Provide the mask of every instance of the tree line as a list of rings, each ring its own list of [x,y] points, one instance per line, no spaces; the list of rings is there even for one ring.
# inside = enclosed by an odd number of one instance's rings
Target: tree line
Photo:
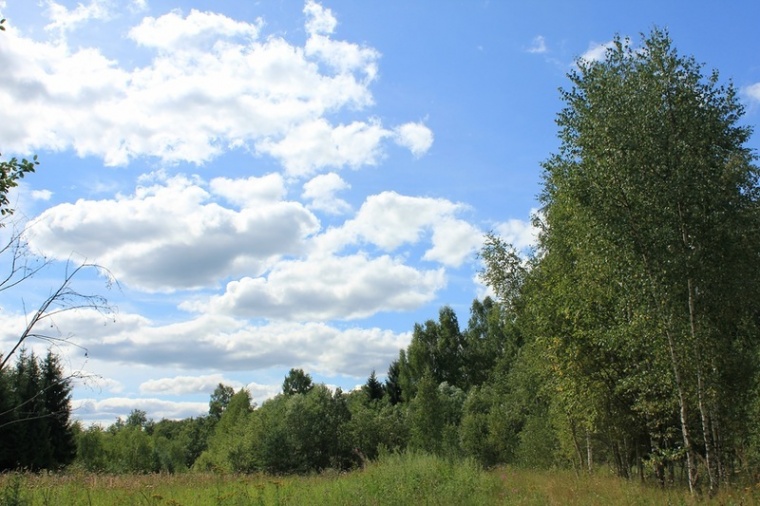
[[[71,383],[69,377],[65,377],[58,356],[49,351],[43,359],[22,349],[16,361],[15,368],[0,369],[0,461],[0,471],[18,469],[37,471],[44,469],[60,469],[71,463],[75,459],[77,449],[74,431],[70,418],[71,413],[70,402]]]
[[[485,267],[480,275],[493,295],[473,302],[465,329],[450,306],[441,308],[437,318],[414,326],[411,342],[390,365],[382,383],[373,371],[362,388],[348,393],[314,384],[303,370],[291,369],[280,394],[256,407],[247,391],[218,385],[206,416],[180,421],[149,421],[141,411],[108,427],[76,428],[77,462],[88,469],[139,472],[191,470],[237,472],[299,473],[357,467],[381,453],[411,450],[475,459],[485,466],[510,464],[534,467],[568,466],[590,472],[603,465],[623,476],[687,485],[691,491],[715,490],[737,476],[751,477],[760,464],[760,399],[758,395],[760,327],[760,197],[755,153],[746,146],[752,132],[742,121],[744,111],[732,84],[722,84],[716,71],[705,75],[701,65],[677,52],[667,32],[655,28],[638,46],[618,36],[602,61],[579,60],[569,75],[570,87],[560,92],[565,105],[557,117],[560,147],[544,164],[540,211],[533,217],[539,240],[530,254],[519,252],[494,234],[488,235],[481,256]]]

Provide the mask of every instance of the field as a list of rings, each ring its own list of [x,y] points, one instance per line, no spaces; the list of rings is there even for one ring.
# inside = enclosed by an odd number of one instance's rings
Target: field
[[[490,504],[575,505],[600,504],[605,505],[694,504],[746,505],[760,503],[760,486],[726,490],[712,498],[692,498],[682,489],[661,489],[599,473],[592,476],[580,475],[568,470],[536,471],[507,468],[485,471],[468,462],[450,462],[440,458],[423,455],[389,455],[359,471],[348,473],[330,472],[312,476],[285,477],[196,474],[121,476],[74,473],[55,475],[5,475],[0,478],[0,505],[109,505],[163,505],[167,506],[210,505],[480,505]]]

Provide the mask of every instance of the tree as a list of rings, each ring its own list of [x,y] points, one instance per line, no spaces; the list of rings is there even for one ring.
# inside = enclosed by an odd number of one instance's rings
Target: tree
[[[215,469],[230,472],[245,472],[253,470],[255,457],[250,447],[250,438],[248,432],[248,420],[253,410],[250,393],[245,389],[241,389],[232,396],[228,405],[215,427],[212,435],[208,441],[208,449],[200,456],[195,464],[196,468],[207,470]]]
[[[235,393],[233,387],[219,383],[210,397],[209,406],[209,416],[216,420],[220,419],[223,413],[229,404],[231,399]]]
[[[147,413],[143,410],[138,409],[134,409],[130,411],[125,422],[126,427],[129,427],[141,430],[145,428],[148,423]]]
[[[302,394],[308,393],[313,387],[311,376],[303,371],[302,369],[294,369],[296,368],[290,370],[283,383],[282,390],[285,395]]]
[[[366,382],[362,387],[362,389],[365,393],[369,401],[381,400],[385,394],[385,390],[383,384],[377,379],[374,369]]]
[[[91,270],[106,278],[106,287],[112,286],[116,281],[108,269],[98,264],[85,262],[78,264],[67,262],[61,284],[46,297],[28,317],[25,327],[20,330],[19,336],[9,351],[1,356],[0,372],[18,350],[31,338],[53,343],[67,342],[69,336],[63,336],[55,323],[55,317],[65,312],[87,309],[97,311],[105,317],[113,317],[114,309],[102,295],[81,293],[74,286],[74,281],[86,271]],[[22,232],[13,234],[8,244],[0,250],[0,255],[6,254],[11,256],[10,266],[5,278],[0,281],[0,291],[9,290],[32,278],[51,263],[48,259],[38,259],[30,253]]]
[[[74,436],[74,432],[70,418],[71,410],[70,402],[72,389],[70,379],[65,376],[58,357],[49,350],[42,364],[42,385],[45,410],[48,416],[52,457],[52,464],[57,467],[62,467],[72,462],[76,455],[76,444]]]
[[[0,216],[8,216],[14,213],[14,209],[9,207],[8,194],[10,190],[18,185],[18,180],[23,179],[26,174],[35,172],[35,166],[40,165],[35,154],[31,160],[23,159],[19,161],[16,156],[6,161],[0,161]],[[0,228],[4,224],[0,222]]]
[[[760,286],[756,266],[758,250],[758,173],[753,154],[745,145],[752,131],[739,123],[743,111],[732,85],[720,86],[717,72],[705,77],[694,58],[679,56],[666,32],[656,29],[637,47],[618,36],[602,61],[580,60],[569,76],[573,87],[561,93],[566,105],[558,117],[561,150],[544,164],[545,184],[541,198],[545,214],[541,238],[542,264],[556,263],[548,282],[565,292],[555,314],[572,325],[551,341],[556,357],[569,357],[558,364],[573,364],[584,348],[598,358],[603,350],[619,350],[631,366],[621,370],[627,393],[614,388],[610,393],[620,399],[629,396],[628,404],[644,418],[655,394],[659,411],[669,403],[650,387],[672,384],[669,394],[678,413],[659,412],[658,417],[677,416],[690,489],[696,490],[698,462],[703,458],[710,491],[725,477],[726,443],[738,435],[726,432],[742,414],[730,399],[745,398],[751,393],[752,361],[757,349],[757,303]],[[603,377],[611,363],[605,359],[575,370],[573,377],[585,381]],[[657,378],[654,386],[644,373]],[[596,277],[598,283],[582,282]]]
[[[392,405],[396,405],[402,401],[402,388],[400,382],[400,364],[399,360],[395,360],[390,363],[384,386],[385,393],[387,394],[389,401]]]
[[[452,308],[445,306],[439,310],[439,321],[427,320],[424,325],[418,324],[414,325],[412,340],[404,356],[400,356],[399,363],[406,378],[407,385],[401,385],[412,390],[404,393],[407,399],[411,399],[416,391],[415,385],[428,370],[437,386],[443,382],[456,386],[463,386],[466,382],[466,350],[467,342],[459,327],[458,320]]]
[[[0,470],[25,468],[35,470],[60,468],[70,463],[75,455],[74,430],[70,422],[70,404],[71,378],[64,376],[56,355],[49,351],[44,360],[38,360],[34,354],[29,354],[22,348],[18,354],[15,367],[11,370],[0,371],[0,440],[4,441],[3,448],[0,452]]]

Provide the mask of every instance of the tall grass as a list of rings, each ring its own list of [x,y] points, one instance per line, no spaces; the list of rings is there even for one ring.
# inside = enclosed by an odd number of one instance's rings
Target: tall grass
[[[122,505],[167,506],[222,505],[467,505],[511,504],[522,505],[681,505],[704,504],[737,505],[760,504],[760,486],[725,490],[713,498],[693,498],[683,489],[664,490],[603,474],[579,475],[567,470],[537,471],[507,468],[485,471],[471,461],[454,461],[423,454],[384,455],[361,470],[350,473],[326,472],[319,475],[279,477],[260,475],[181,474],[177,475],[102,475],[87,473],[72,473],[56,475],[0,475],[0,505],[13,504],[34,506],[101,505],[115,506]]]

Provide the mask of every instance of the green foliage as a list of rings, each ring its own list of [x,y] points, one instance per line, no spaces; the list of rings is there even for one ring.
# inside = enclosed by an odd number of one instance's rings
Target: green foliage
[[[303,371],[302,369],[291,369],[283,382],[282,390],[285,395],[304,394],[308,393],[313,387],[311,376]]]
[[[23,159],[19,161],[16,156],[6,161],[0,161],[0,216],[5,216],[13,214],[14,210],[9,207],[8,192],[18,185],[19,180],[24,178],[26,174],[34,172],[36,166],[40,164],[35,154],[31,160]],[[5,29],[0,23],[0,29]]]
[[[383,385],[377,378],[374,369],[362,388],[365,393],[369,401],[376,401],[380,400],[384,397],[385,393],[385,389]]]
[[[246,389],[242,389],[233,395],[215,427],[213,434],[208,441],[208,448],[199,458],[195,465],[197,469],[226,471],[227,472],[246,472],[254,468],[247,428],[252,409],[250,393]]]
[[[75,449],[72,425],[70,421],[70,380],[64,377],[57,357],[49,352],[44,360],[40,360],[33,354],[29,354],[22,348],[16,358],[16,367],[11,370],[6,369],[0,370],[0,438],[4,442],[0,451],[0,470],[25,469],[37,470],[61,468],[72,461]]]
[[[748,424],[745,407],[751,397],[758,333],[755,326],[760,279],[755,268],[758,250],[758,168],[753,165],[754,156],[745,145],[751,130],[739,123],[743,111],[732,85],[720,86],[717,73],[705,76],[693,58],[679,56],[666,32],[656,29],[637,47],[618,37],[603,61],[581,61],[569,76],[573,87],[561,93],[567,106],[558,115],[560,150],[544,164],[545,178],[539,255],[526,283],[535,291],[528,319],[531,329],[544,339],[552,370],[550,411],[566,453],[576,453],[576,462],[590,467],[595,445],[624,477],[632,466],[674,455],[684,455],[690,488],[696,488],[697,467],[701,461],[711,491],[727,478],[726,469],[732,454],[726,442],[741,440]]]
[[[30,504],[30,502],[23,490],[23,480],[21,475],[15,472],[2,489],[0,496],[0,506],[25,506]]]
[[[229,404],[234,394],[234,389],[230,386],[219,383],[210,397],[209,406],[209,416],[217,420],[220,420],[222,414]]]

